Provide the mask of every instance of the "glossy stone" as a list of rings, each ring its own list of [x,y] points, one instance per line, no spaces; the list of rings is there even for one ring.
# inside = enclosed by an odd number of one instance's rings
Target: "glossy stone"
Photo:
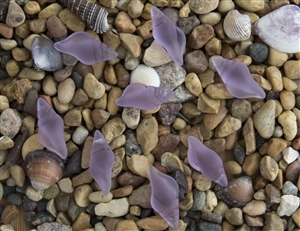
[[[158,171],[155,167],[151,166],[148,171],[151,187],[151,198],[150,202],[153,209],[160,214],[169,225],[174,228],[177,228],[179,223],[179,190],[178,185],[175,180],[171,177]]]
[[[132,83],[127,86],[123,92],[122,96],[118,99],[116,100],[116,104],[122,107],[133,107],[138,108],[142,110],[152,110],[156,108],[160,105],[168,101],[175,96],[174,92],[168,89],[160,87],[147,86],[143,84],[139,83]]]
[[[254,63],[259,64],[265,61],[269,54],[268,46],[264,44],[260,43],[254,43],[249,47],[248,52],[249,56],[251,57]]]
[[[54,44],[55,49],[63,53],[75,56],[78,60],[84,64],[89,65],[99,62],[110,60],[117,57],[118,53],[105,44],[94,38],[86,32],[79,31],[72,34],[67,38]]]
[[[188,145],[189,143],[188,152],[188,159],[191,166],[196,170],[200,172],[205,176],[219,184],[224,187],[228,186],[228,182],[223,166],[223,162],[219,155],[217,153],[210,149],[205,146],[200,140],[193,136],[189,136],[188,139]]]

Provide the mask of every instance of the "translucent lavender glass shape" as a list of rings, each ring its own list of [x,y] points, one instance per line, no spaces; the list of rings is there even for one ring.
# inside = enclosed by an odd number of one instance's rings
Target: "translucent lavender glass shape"
[[[41,144],[48,149],[55,153],[63,159],[66,159],[67,155],[67,147],[64,138],[64,123],[62,119],[49,105],[44,99],[38,98],[37,103],[37,107],[38,129],[38,138]]]
[[[157,170],[155,167],[151,166],[148,172],[151,186],[151,197],[150,202],[153,209],[160,214],[165,221],[173,228],[177,228],[179,223],[179,188],[177,182],[171,177]]]
[[[175,93],[171,90],[165,88],[159,87],[149,86],[139,83],[130,83],[125,89],[121,97],[120,98],[116,100],[116,104],[122,107],[134,107],[143,110],[152,110],[156,108],[160,105],[166,102],[172,98],[174,97]]]
[[[81,31],[77,31],[72,34],[67,38],[54,44],[55,49],[59,51],[73,56],[77,58],[82,63],[87,65],[91,65],[97,62],[100,62],[110,60],[118,56],[118,53],[107,45],[96,39],[86,32]]]
[[[227,187],[228,183],[228,182],[223,166],[223,162],[219,155],[217,153],[210,149],[205,146],[200,140],[193,136],[189,136],[188,139],[188,145],[189,143],[188,152],[188,159],[191,166],[196,170],[200,172],[205,176],[215,182],[224,187]]]
[[[157,8],[153,6],[151,8],[152,27],[153,29],[152,35],[153,33],[153,38],[162,46],[164,47],[169,54],[173,61],[179,65],[183,65],[183,56],[184,50],[186,46],[186,37],[183,31],[178,27],[161,11]]]
[[[89,170],[92,176],[97,183],[101,189],[104,195],[106,196],[109,194],[111,187],[111,176],[114,163],[114,160],[115,156],[113,152],[109,146],[102,133],[98,130],[96,130],[94,136],[91,153],[89,166]]]
[[[230,60],[217,56],[212,57],[212,61],[217,71],[221,77],[231,95],[237,98],[265,98],[265,93],[258,83],[253,79],[247,66],[243,63]]]
[[[63,65],[63,58],[61,53],[57,51],[54,47],[54,44],[52,40],[40,36],[36,36],[33,40],[31,45],[31,49],[33,61],[34,63],[35,69],[40,70],[51,71],[55,71],[61,69]]]

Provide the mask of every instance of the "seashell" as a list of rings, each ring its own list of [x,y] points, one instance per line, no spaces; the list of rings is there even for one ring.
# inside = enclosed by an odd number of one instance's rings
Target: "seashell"
[[[64,138],[64,123],[62,119],[49,105],[44,99],[38,97],[37,103],[37,107],[38,129],[38,137],[41,144],[48,149],[52,151],[62,158],[62,159],[66,159],[67,155],[67,147]]]
[[[125,89],[121,97],[115,101],[118,106],[125,107],[134,107],[143,110],[153,110],[159,106],[160,105],[168,101],[172,98],[174,97],[175,93],[171,90],[165,88],[149,86],[139,83],[130,83]]]
[[[151,186],[151,197],[150,202],[153,209],[160,214],[163,219],[172,227],[176,229],[179,224],[179,187],[176,181],[171,177],[159,171],[154,167],[150,166],[148,173]]]
[[[112,59],[118,56],[118,53],[107,45],[96,39],[86,32],[79,31],[70,35],[70,36],[63,40],[55,43],[54,46],[58,51],[71,55],[77,58],[82,63],[87,65],[91,65],[97,62],[101,62]]]
[[[240,14],[237,10],[232,10],[227,13],[227,14],[224,19],[223,26],[225,34],[231,39],[237,41],[242,41],[246,40],[250,37],[251,33],[251,23],[250,18],[248,15],[244,15]]]
[[[111,179],[115,156],[113,152],[104,137],[102,133],[98,130],[96,130],[94,136],[91,153],[90,155],[89,170],[92,176],[95,180],[101,189],[104,195],[106,196],[109,194],[111,187]]]
[[[258,83],[253,79],[247,66],[243,63],[230,60],[217,56],[213,56],[212,59],[213,64],[221,77],[227,88],[227,89],[231,95],[237,98],[265,98],[265,93]]]
[[[130,83],[141,83],[146,85],[149,86],[159,87],[160,85],[160,80],[159,76],[155,70],[154,68],[144,65],[140,64],[131,72]]]
[[[241,207],[245,205],[253,199],[254,191],[252,184],[251,178],[248,176],[242,176],[242,177],[231,179],[233,180],[229,181],[228,186],[224,188],[225,187],[220,187],[219,190],[220,195],[223,200],[228,204],[234,207]]]
[[[37,190],[44,190],[48,188],[54,184],[62,178],[64,174],[64,164],[60,157],[49,151],[41,150],[37,150],[29,153],[27,155],[24,162],[25,164],[25,171],[31,182],[33,188]]]
[[[186,43],[186,37],[184,33],[180,28],[176,26],[174,22],[168,18],[165,14],[156,7],[152,6],[151,9],[152,26],[153,30],[153,37],[161,46],[165,48],[168,53],[175,63],[179,65],[183,65],[183,54],[185,49]]]
[[[96,33],[100,33],[101,34],[105,32],[109,29],[109,26],[107,18],[108,17],[108,13],[106,9],[96,4],[89,2],[85,0],[62,0],[62,3],[67,6],[68,10],[69,9],[78,16],[90,26]]]
[[[35,69],[40,70],[51,71],[55,71],[61,69],[63,65],[63,59],[62,54],[55,49],[53,41],[50,40],[46,38],[40,36],[36,36],[33,40],[31,47],[32,56],[34,64]]]
[[[199,171],[205,176],[213,181],[214,181],[224,187],[228,186],[228,182],[223,166],[223,162],[219,155],[215,152],[204,145],[200,140],[193,136],[189,136],[188,139],[188,145],[189,143],[188,152],[188,159],[190,164],[195,170]]]
[[[273,11],[256,21],[254,25],[254,29],[257,35],[268,45],[273,48],[282,52],[289,53],[296,53],[300,52],[300,10],[299,6],[290,4],[290,5],[283,6]]]

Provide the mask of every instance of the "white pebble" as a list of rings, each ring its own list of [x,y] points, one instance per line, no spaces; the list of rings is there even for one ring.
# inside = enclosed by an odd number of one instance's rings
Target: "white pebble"
[[[83,126],[81,125],[77,127],[74,132],[72,136],[72,138],[73,142],[79,145],[82,145],[86,139],[88,135],[89,131]]]
[[[296,160],[299,156],[299,152],[291,147],[288,147],[282,151],[284,160],[289,164]]]
[[[281,198],[280,204],[277,210],[277,214],[280,216],[290,216],[296,211],[299,206],[299,197],[291,195],[283,195]]]

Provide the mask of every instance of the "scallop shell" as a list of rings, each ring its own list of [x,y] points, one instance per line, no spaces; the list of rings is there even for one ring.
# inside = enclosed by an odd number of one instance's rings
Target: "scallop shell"
[[[251,178],[247,176],[243,176],[241,177],[232,179],[228,184],[228,186],[224,188],[225,187],[220,187],[219,191],[220,193],[221,198],[228,204],[234,207],[241,207],[245,205],[250,201],[253,199],[254,191],[252,184]]]
[[[254,25],[254,29],[257,35],[268,45],[273,48],[282,52],[289,53],[296,53],[300,52],[300,10],[299,6],[292,4],[290,5],[283,6],[273,11],[256,21]]]
[[[37,190],[44,190],[48,188],[54,184],[62,178],[64,173],[64,164],[61,158],[60,158],[55,154],[51,152],[42,150],[31,151],[26,157],[25,160],[25,171],[31,182],[33,188]]]
[[[141,83],[146,85],[149,86],[159,87],[160,85],[160,80],[159,76],[155,70],[154,68],[146,66],[146,65],[141,64],[137,66],[131,73],[130,83]]]
[[[250,37],[251,33],[251,23],[250,18],[248,15],[244,15],[240,14],[237,10],[231,10],[226,16],[224,20],[223,27],[226,34],[230,39],[237,41],[242,41],[246,40]]]
[[[71,10],[73,12],[89,25],[96,33],[101,33],[101,34],[107,31],[110,27],[108,23],[107,16],[108,18],[108,13],[106,9],[96,4],[89,2],[85,0],[62,0],[63,4],[67,6],[67,8]]]

